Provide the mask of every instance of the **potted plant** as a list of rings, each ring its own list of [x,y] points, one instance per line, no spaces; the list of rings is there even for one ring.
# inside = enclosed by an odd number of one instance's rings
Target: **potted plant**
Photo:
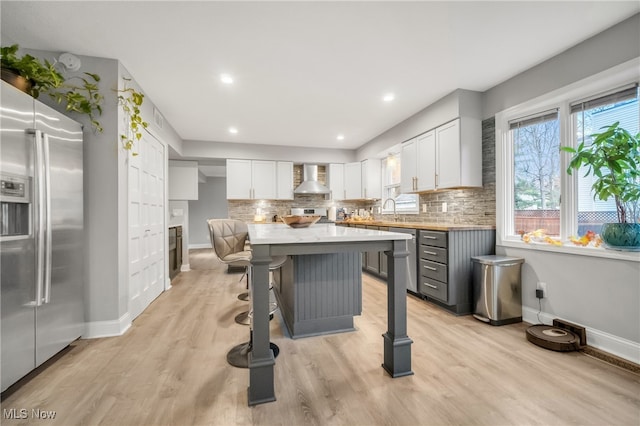
[[[96,130],[101,132],[102,128],[96,117],[101,115],[103,96],[99,93],[98,84],[100,77],[96,74],[84,72],[84,77],[76,76],[66,79],[46,58],[43,63],[37,58],[28,54],[21,56],[16,55],[20,46],[16,45],[0,47],[0,64],[2,68],[2,79],[37,99],[41,93],[47,93],[60,104],[64,103],[66,110],[88,115],[92,125]],[[73,84],[72,80],[79,80],[80,84]]]
[[[576,148],[562,146],[561,150],[573,154],[567,170],[568,175],[582,166],[588,167],[585,176],[593,174],[595,178],[592,188],[594,199],[606,201],[613,197],[616,207],[618,223],[604,223],[601,232],[601,238],[610,248],[625,250],[634,250],[640,247],[640,134],[633,135],[622,127],[617,122],[609,126],[601,127],[601,132],[591,135],[593,141],[589,146],[583,142]]]

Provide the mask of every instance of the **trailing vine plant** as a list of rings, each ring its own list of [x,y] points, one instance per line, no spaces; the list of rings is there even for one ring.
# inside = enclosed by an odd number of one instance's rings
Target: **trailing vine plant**
[[[52,63],[45,59],[42,63],[38,58],[28,54],[18,56],[19,45],[15,44],[10,46],[4,46],[0,48],[0,65],[18,75],[22,76],[32,84],[28,93],[34,98],[38,98],[40,94],[45,93],[52,97],[59,104],[65,104],[65,110],[87,115],[94,129],[99,132],[104,131],[97,118],[102,112],[102,104],[104,97],[99,91],[98,85],[100,78],[99,74],[85,72],[83,76],[74,76],[66,78],[55,68],[56,62]],[[73,79],[82,81],[78,84],[71,83]]]
[[[148,127],[148,123],[142,119],[140,112],[140,108],[144,100],[144,94],[124,84],[124,88],[119,90],[118,101],[126,117],[127,125],[127,133],[120,135],[120,140],[124,149],[131,151],[133,156],[139,155],[133,149],[134,145],[142,138],[142,131]],[[124,81],[131,81],[131,79],[123,77]]]

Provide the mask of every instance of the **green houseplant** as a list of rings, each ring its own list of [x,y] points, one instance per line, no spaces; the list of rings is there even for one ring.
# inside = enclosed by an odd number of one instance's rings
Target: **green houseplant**
[[[144,94],[130,87],[127,87],[126,82],[131,80],[123,77],[125,84],[122,90],[118,90],[118,101],[125,115],[127,123],[127,133],[119,135],[123,148],[131,151],[134,156],[139,154],[133,150],[134,144],[142,138],[142,131],[148,127],[148,123],[142,119],[140,112],[140,108],[144,101]]]
[[[567,171],[568,175],[583,166],[588,167],[585,176],[593,174],[595,178],[592,187],[593,197],[606,202],[612,197],[615,201],[618,223],[604,223],[600,234],[604,242],[610,247],[620,249],[636,249],[640,247],[640,134],[633,135],[622,127],[617,122],[609,126],[601,127],[601,132],[591,135],[592,142],[589,146],[582,141],[577,148],[565,147],[560,148],[572,155]]]
[[[99,92],[98,83],[100,79],[99,75],[85,72],[83,76],[74,76],[67,79],[56,69],[55,65],[45,59],[42,63],[38,58],[28,54],[18,56],[19,45],[0,47],[0,64],[2,68],[2,79],[7,81],[36,98],[45,93],[52,97],[58,104],[64,104],[66,110],[87,115],[94,128],[99,132],[103,130],[97,118],[102,112],[103,95]],[[73,83],[78,80],[78,84]]]

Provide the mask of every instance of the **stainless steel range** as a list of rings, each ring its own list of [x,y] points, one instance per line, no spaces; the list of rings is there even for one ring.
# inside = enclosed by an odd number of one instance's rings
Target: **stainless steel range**
[[[316,215],[322,216],[318,223],[333,223],[333,221],[329,220],[327,214],[327,208],[322,207],[318,208],[310,208],[291,208],[291,215],[307,215],[311,216]]]

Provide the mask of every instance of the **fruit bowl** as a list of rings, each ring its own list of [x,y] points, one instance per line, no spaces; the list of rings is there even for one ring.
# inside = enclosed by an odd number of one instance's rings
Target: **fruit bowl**
[[[317,215],[288,215],[286,216],[282,216],[281,219],[285,224],[293,228],[302,228],[307,227],[315,223],[320,220],[321,216]]]

